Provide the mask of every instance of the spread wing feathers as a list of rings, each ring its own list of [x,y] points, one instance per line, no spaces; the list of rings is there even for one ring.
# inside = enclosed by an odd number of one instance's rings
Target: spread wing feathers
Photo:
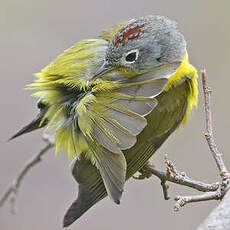
[[[157,106],[157,101],[154,97],[160,94],[168,81],[167,78],[161,77],[163,78],[147,79],[144,81],[130,82],[127,80],[117,84],[110,90],[95,91],[92,93],[88,93],[79,103],[76,107],[76,114],[78,114],[78,119],[77,119],[79,128],[86,137],[89,144],[89,151],[85,153],[91,161],[99,170],[101,175],[107,192],[110,198],[119,204],[125,182],[126,170],[126,161],[124,156],[122,150],[130,149],[137,141],[136,136],[141,133],[141,132],[147,124],[147,120],[143,117],[150,113]]]
[[[144,116],[150,113],[157,105],[157,100],[153,98],[161,92],[167,82],[166,77],[161,79],[157,79],[150,81],[135,83],[120,84],[112,93],[104,91],[100,92],[95,96],[91,94],[87,95],[78,105],[76,109],[78,116],[78,124],[82,132],[91,139],[96,140],[105,148],[114,153],[121,153],[121,151],[132,147],[136,142],[136,137],[144,128],[148,124]]]
[[[130,178],[135,172],[145,165],[145,163],[175,129],[179,126],[185,115],[187,107],[187,103],[190,86],[188,85],[188,81],[183,80],[179,82],[178,86],[172,88],[163,95],[162,94],[157,97],[159,104],[153,112],[147,116],[149,128],[144,130],[138,137],[138,144],[132,148],[124,151],[124,156],[126,157],[127,165],[126,179]],[[79,184],[78,197],[68,210],[64,218],[64,228],[70,225],[96,203],[106,196],[106,190],[98,170],[85,158],[82,157],[73,163],[72,175]]]
[[[89,149],[86,154],[91,161],[99,170],[103,180],[108,195],[117,203],[119,204],[125,182],[126,170],[126,161],[122,151],[130,148],[135,145],[137,140],[136,136],[141,133],[147,124],[147,120],[143,117],[150,113],[157,106],[157,101],[154,97],[160,94],[163,90],[169,79],[164,78],[163,70],[161,70],[157,78],[151,79],[149,73],[147,78],[144,73],[144,75],[137,77],[137,81],[131,80],[133,81],[125,80],[114,84],[112,88],[108,90],[103,90],[97,91],[96,89],[84,96],[76,107],[77,120],[79,128],[88,141]],[[170,74],[173,74],[176,70],[174,64]],[[140,77],[144,77],[146,81],[140,81]],[[167,68],[167,72],[166,77],[169,72]]]
[[[134,83],[130,83],[122,85],[118,91],[121,93],[128,94],[129,96],[136,97],[140,96],[149,97],[151,98],[156,96],[161,93],[165,85],[168,81],[168,79],[166,78],[160,78],[162,79],[158,79],[141,82]]]
[[[104,148],[100,147],[97,151],[96,149],[96,154],[92,153],[95,155],[96,164],[99,170],[101,175],[107,192],[109,196],[114,202],[118,204],[120,203],[120,199],[123,191],[125,181],[126,173],[126,161],[124,156],[123,153],[117,154],[115,154],[111,152]]]
[[[154,97],[160,94],[163,90],[168,81],[168,77],[174,74],[179,66],[179,62],[164,65],[164,69],[161,65],[151,73],[143,74],[139,76],[129,79],[123,77],[119,82],[110,82],[114,86],[109,90],[101,90],[100,82],[98,84],[96,89],[84,97],[77,106],[76,109],[78,116],[78,124],[83,134],[93,141],[95,140],[108,150],[114,153],[119,153],[123,150],[131,148],[136,142],[136,137],[144,128],[148,124],[144,116],[148,115],[157,105],[157,101]]]

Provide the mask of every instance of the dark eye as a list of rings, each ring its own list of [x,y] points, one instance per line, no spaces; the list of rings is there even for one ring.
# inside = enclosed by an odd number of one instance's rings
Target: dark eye
[[[135,52],[131,52],[133,53],[129,53],[125,58],[126,62],[134,62],[135,61],[137,57],[137,53]]]

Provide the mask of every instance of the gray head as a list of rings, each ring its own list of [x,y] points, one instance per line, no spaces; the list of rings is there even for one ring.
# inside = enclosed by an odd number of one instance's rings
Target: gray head
[[[156,67],[165,64],[183,60],[186,53],[186,43],[182,34],[178,30],[175,22],[163,16],[146,16],[138,19],[131,20],[116,33],[110,42],[106,52],[105,62],[103,66],[99,71],[99,75],[102,70],[108,69],[107,71],[111,69],[122,68],[130,69],[136,72],[146,72],[150,71]]]

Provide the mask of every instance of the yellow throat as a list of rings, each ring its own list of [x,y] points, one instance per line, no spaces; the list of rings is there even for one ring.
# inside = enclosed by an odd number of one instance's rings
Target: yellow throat
[[[184,119],[183,118],[182,124],[186,123],[186,122],[188,119],[189,113],[190,113],[193,106],[197,107],[198,95],[198,90],[197,79],[198,77],[197,70],[189,63],[188,54],[186,53],[185,57],[184,57],[180,66],[175,74],[169,78],[169,80],[164,90],[165,91],[169,90],[171,87],[175,86],[182,80],[186,78],[189,79],[189,86],[188,99],[188,104]]]

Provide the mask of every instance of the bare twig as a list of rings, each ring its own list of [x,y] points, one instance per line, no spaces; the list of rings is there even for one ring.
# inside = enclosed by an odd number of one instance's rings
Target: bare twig
[[[176,202],[174,206],[174,211],[179,211],[181,207],[185,206],[186,204],[194,202],[198,202],[212,200],[219,200],[222,196],[223,195],[219,192],[208,192],[203,194],[191,196],[177,196],[175,199]]]
[[[153,175],[157,176],[161,181],[162,190],[163,190],[164,199],[167,200],[169,199],[168,191],[169,187],[166,183],[167,181],[185,186],[204,192],[211,192],[217,191],[220,186],[220,183],[218,182],[210,184],[209,184],[199,181],[192,179],[189,177],[183,172],[179,172],[174,165],[168,158],[166,154],[165,156],[166,172],[163,172],[159,170],[155,169],[154,165],[153,165],[149,163],[140,170],[140,174],[141,173],[138,177],[134,177],[134,179],[138,179],[141,180],[146,178],[150,178]],[[184,200],[187,200],[187,196],[186,199]],[[178,204],[175,205],[178,206]],[[188,203],[190,202],[185,202]]]
[[[31,168],[41,161],[41,157],[51,148],[53,147],[53,143],[51,139],[48,135],[44,135],[43,138],[47,143],[47,144],[43,149],[42,148],[38,154],[37,154],[25,164],[23,168],[20,172],[16,179],[14,181],[8,188],[1,198],[0,201],[0,206],[1,208],[4,204],[10,197],[12,194],[11,201],[14,210],[14,202],[22,181],[25,176]]]
[[[210,150],[218,168],[220,173],[220,175],[223,180],[229,178],[229,172],[228,172],[223,160],[222,155],[219,151],[215,142],[213,132],[212,118],[211,111],[211,91],[210,87],[208,87],[206,72],[207,71],[203,70],[201,72],[202,77],[202,81],[204,96],[205,107],[206,123],[206,131],[205,136]]]
[[[167,167],[166,173],[161,171],[157,170],[150,165],[152,164],[147,164],[145,167],[145,169],[149,171],[152,174],[156,176],[162,181],[167,181],[178,184],[182,185],[195,189],[199,191],[206,192],[215,191],[219,188],[219,184],[218,182],[210,184],[209,184],[199,181],[194,180],[189,177],[183,172],[178,172],[172,162],[168,160],[167,156],[166,158],[166,162],[168,162]]]
[[[168,191],[169,187],[166,183],[167,181],[163,179],[161,179],[161,184],[163,192],[164,198],[165,200],[169,200],[170,198],[168,194]]]

